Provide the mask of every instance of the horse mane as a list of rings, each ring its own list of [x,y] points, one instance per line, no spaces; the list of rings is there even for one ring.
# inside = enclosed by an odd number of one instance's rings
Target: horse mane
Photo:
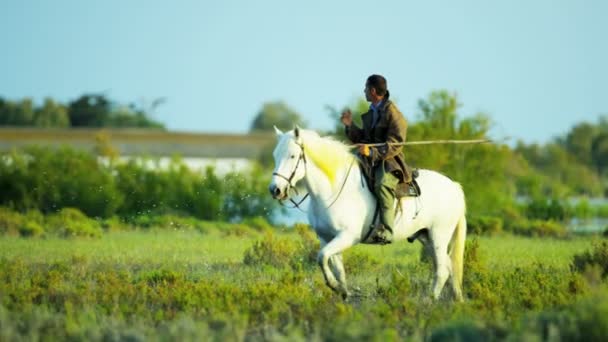
[[[352,162],[355,157],[349,149],[349,147],[331,137],[322,137],[314,131],[300,129],[300,134],[301,135],[306,156],[325,174],[332,184],[333,184],[339,171]]]

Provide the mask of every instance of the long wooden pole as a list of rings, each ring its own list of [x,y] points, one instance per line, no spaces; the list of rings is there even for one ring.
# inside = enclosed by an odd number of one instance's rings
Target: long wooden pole
[[[494,141],[490,139],[473,139],[471,140],[440,140],[418,141],[414,141],[398,143],[385,143],[363,144],[372,147],[378,146],[382,146],[391,145],[395,146],[416,145],[442,144],[464,144],[485,143],[489,143]],[[351,147],[355,147],[359,145],[351,145]]]

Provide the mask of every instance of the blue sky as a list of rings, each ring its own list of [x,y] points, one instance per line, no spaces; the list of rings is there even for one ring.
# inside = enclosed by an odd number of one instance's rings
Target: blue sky
[[[386,75],[392,95],[407,118],[415,121],[418,99],[426,97],[432,90],[445,89],[457,93],[463,105],[461,112],[465,117],[481,111],[490,115],[496,123],[491,133],[496,137],[509,136],[529,142],[544,142],[567,131],[572,125],[583,120],[595,122],[600,114],[608,114],[608,1],[263,1],[93,1],[63,0],[47,1],[9,0],[0,5],[0,96],[11,99],[31,97],[40,103],[46,95],[67,103],[85,92],[105,92],[110,98],[123,102],[142,102],[165,96],[167,100],[154,114],[154,118],[165,123],[171,130],[240,133],[247,131],[253,118],[264,102],[284,100],[307,120],[312,128],[327,129],[333,125],[324,106],[343,107],[361,96],[366,77],[374,72]]]

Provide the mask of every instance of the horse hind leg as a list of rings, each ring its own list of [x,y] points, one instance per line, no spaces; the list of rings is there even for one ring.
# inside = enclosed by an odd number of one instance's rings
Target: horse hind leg
[[[456,278],[452,272],[452,276],[450,278],[450,285],[455,297],[457,301],[461,302],[465,300],[464,299],[461,287],[457,279],[457,276]]]
[[[447,246],[434,246],[433,250],[435,255],[434,256],[435,264],[435,274],[433,282],[432,291],[432,295],[435,300],[439,299],[443,288],[446,282],[450,276],[452,272],[451,267],[451,261],[449,256],[447,253]]]

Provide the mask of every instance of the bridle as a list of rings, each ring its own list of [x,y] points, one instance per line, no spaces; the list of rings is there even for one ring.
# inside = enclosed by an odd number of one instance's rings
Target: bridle
[[[299,143],[295,143],[300,147],[301,152],[299,157],[293,170],[289,177],[286,177],[276,172],[273,172],[272,176],[277,176],[285,179],[288,183],[288,187],[285,192],[288,193],[290,189],[294,189],[297,195],[298,193],[297,188],[291,183],[298,169],[300,162],[304,162],[304,166],[306,169],[306,158],[303,145]],[[288,200],[294,204],[294,208],[298,208],[299,210],[304,211],[299,207],[301,204],[309,195],[309,192],[297,203],[291,198]],[[281,199],[279,202],[282,205],[284,205]]]
[[[286,194],[290,189],[294,189],[297,195],[298,193],[297,188],[292,183],[293,178],[298,169],[299,163],[303,161],[305,169],[307,161],[304,150],[304,146],[300,143],[295,143],[300,147],[301,151],[300,155],[292,172],[288,178],[276,172],[273,172],[272,176],[277,176],[287,180],[288,184],[288,188],[286,190]],[[355,158],[353,158],[346,175],[343,183],[337,195],[331,203],[324,209],[329,209],[337,200],[340,196],[343,190],[353,165],[355,161]],[[307,194],[297,203],[292,199],[290,197],[289,201],[294,204],[294,207],[291,207],[291,209],[296,208],[303,212],[307,212],[300,208],[300,206],[303,202],[309,195],[309,193],[305,193]],[[284,206],[283,201],[279,199],[279,203]]]
[[[306,159],[304,151],[304,148],[302,144],[296,143],[300,148],[301,152],[294,169],[292,173],[291,173],[289,177],[286,177],[276,172],[273,172],[272,176],[277,176],[287,180],[289,186],[286,190],[286,192],[290,190],[288,189],[294,188],[295,190],[295,185],[292,184],[293,177],[294,177],[298,169],[298,167],[301,161],[303,161],[306,168]]]

